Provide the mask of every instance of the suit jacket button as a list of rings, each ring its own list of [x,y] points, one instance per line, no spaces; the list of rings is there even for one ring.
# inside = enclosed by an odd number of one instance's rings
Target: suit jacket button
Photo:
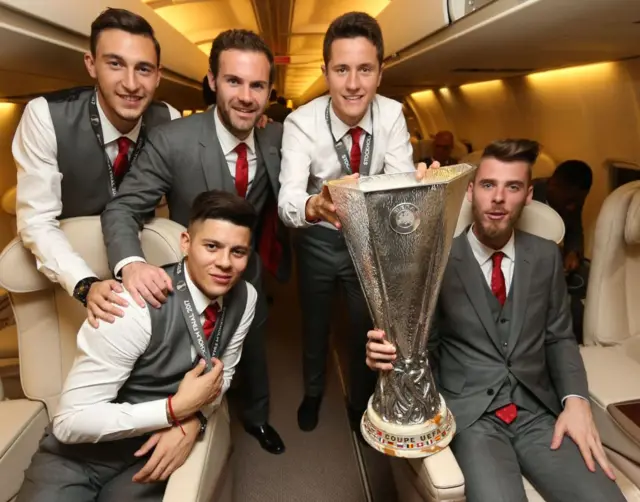
[[[488,389],[487,392],[488,395],[491,396],[494,394],[494,390],[492,389]]]

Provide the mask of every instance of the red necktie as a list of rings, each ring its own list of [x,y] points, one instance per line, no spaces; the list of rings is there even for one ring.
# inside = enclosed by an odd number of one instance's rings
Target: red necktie
[[[235,184],[238,195],[244,198],[246,195],[248,184],[249,173],[247,155],[247,147],[246,143],[239,143],[235,149],[237,155],[235,177]]]
[[[492,255],[493,267],[491,277],[491,290],[501,304],[504,305],[506,298],[506,287],[504,275],[501,268],[501,263],[505,253],[497,252]]]
[[[350,164],[352,173],[359,173],[360,164],[361,158],[360,137],[363,129],[359,127],[356,127],[349,130],[352,138],[352,144],[350,154]]]
[[[131,141],[126,136],[122,136],[117,139],[118,153],[116,158],[113,164],[113,168],[114,176],[117,179],[123,177],[126,173],[128,169],[129,165],[128,153],[131,143]]]
[[[220,308],[217,301],[207,307],[204,312],[205,321],[203,325],[203,329],[205,336],[207,340],[209,339],[214,330],[217,318]]]
[[[515,404],[511,403],[495,411],[496,416],[500,419],[507,424],[509,424],[513,422],[517,416],[517,408]]]

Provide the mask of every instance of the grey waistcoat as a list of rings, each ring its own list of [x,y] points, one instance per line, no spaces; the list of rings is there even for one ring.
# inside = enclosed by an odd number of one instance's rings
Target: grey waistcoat
[[[167,398],[171,394],[175,394],[186,372],[195,367],[191,357],[192,343],[189,330],[182,314],[180,303],[175,294],[171,294],[161,309],[149,308],[152,329],[150,342],[145,352],[138,360],[128,379],[120,390],[116,402],[124,402],[133,404]],[[226,313],[221,335],[219,357],[223,354],[229,342],[239,325],[247,305],[247,282],[241,281],[222,299]],[[163,267],[171,279],[173,284],[177,283],[175,274],[177,263]]]
[[[518,406],[532,412],[537,409],[537,400],[526,388],[522,386],[510,371],[504,370],[508,371],[503,384],[488,409],[490,413],[512,402]],[[493,318],[496,324],[496,329],[501,341],[502,354],[506,357],[508,350],[508,343],[510,334],[513,305],[513,295],[514,285],[512,284],[504,306],[501,306],[498,300],[488,287],[484,287],[491,310]]]
[[[112,197],[110,179],[104,150],[100,146],[90,123],[89,104],[94,88],[81,87],[66,90],[44,96],[48,103],[56,138],[58,167],[62,176],[62,211],[59,219],[71,217],[99,215]],[[171,119],[168,107],[163,103],[153,102],[144,113],[143,118],[147,131],[154,127]]]

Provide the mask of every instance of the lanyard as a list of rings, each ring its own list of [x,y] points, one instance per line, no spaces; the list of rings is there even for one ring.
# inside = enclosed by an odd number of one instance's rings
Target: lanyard
[[[206,368],[205,372],[211,371],[212,367],[211,357],[219,358],[221,336],[225,318],[226,306],[223,307],[219,318],[216,323],[208,345],[205,341],[199,316],[193,306],[193,301],[185,280],[184,265],[184,259],[177,265],[176,274],[177,278],[175,292],[180,305],[183,316],[187,326],[194,346],[199,355],[205,360]],[[209,345],[212,345],[211,351]]]
[[[364,148],[362,153],[360,166],[359,167],[359,173],[364,176],[368,176],[371,164],[373,147],[373,135],[365,132]],[[353,173],[350,163],[350,157],[342,139],[341,138],[333,143],[340,162],[342,171],[349,175]],[[331,99],[329,99],[325,113],[326,120],[332,139],[334,138],[330,118],[330,111]],[[373,129],[373,108],[371,105],[371,125]]]
[[[115,181],[113,164],[106,152],[102,134],[101,122],[97,106],[97,93],[94,91],[89,103],[89,108],[90,122],[99,145],[106,159],[110,180],[110,187],[112,196],[115,196],[117,192],[117,187]],[[141,150],[144,142],[145,128],[144,120],[143,118],[141,125],[140,131],[131,157],[129,162],[129,166],[133,165],[134,162]]]

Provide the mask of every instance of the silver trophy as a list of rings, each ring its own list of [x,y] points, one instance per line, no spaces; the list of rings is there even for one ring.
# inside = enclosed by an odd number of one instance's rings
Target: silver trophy
[[[417,181],[414,173],[367,176],[359,179],[341,179],[327,182],[328,187],[375,326],[385,331],[386,339],[395,345],[397,352],[393,370],[380,373],[375,392],[361,421],[362,435],[372,447],[388,455],[400,457],[426,457],[441,450],[449,444],[455,431],[455,422],[442,397],[436,390],[427,355],[428,335],[463,198],[475,167],[466,164],[427,170],[426,179]]]

